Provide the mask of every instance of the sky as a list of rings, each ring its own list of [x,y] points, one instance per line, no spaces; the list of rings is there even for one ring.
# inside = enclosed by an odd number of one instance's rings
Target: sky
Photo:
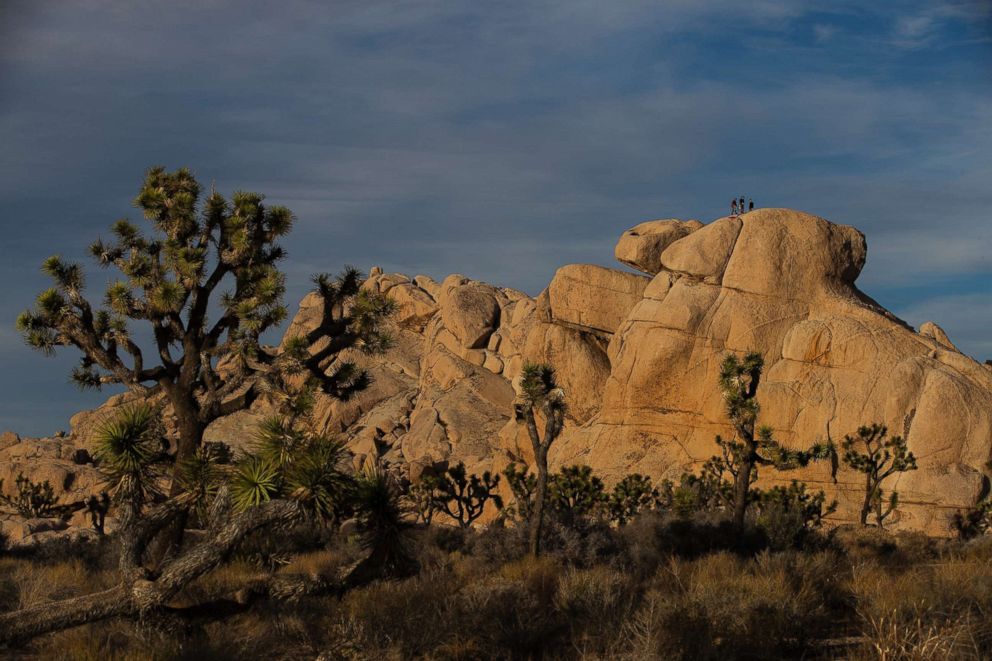
[[[85,247],[120,217],[141,218],[131,203],[147,166],[190,167],[202,182],[224,192],[255,190],[296,213],[297,225],[286,241],[287,302],[292,310],[309,286],[309,274],[352,264],[441,278],[452,272],[537,294],[561,265],[578,262],[614,265],[612,249],[622,230],[651,218],[716,218],[727,214],[729,197],[745,194],[761,206],[796,208],[860,228],[867,236],[870,253],[858,287],[915,326],[934,319],[963,351],[984,361],[992,352],[992,2],[917,2],[669,0],[340,1],[104,0],[0,2],[0,276],[0,427],[34,437],[67,428],[69,415],[102,402],[108,393],[80,392],[67,379],[78,357],[70,348],[49,359],[28,349],[14,329],[14,319],[48,283],[37,267],[51,253],[88,263],[95,297],[104,276],[86,258]]]

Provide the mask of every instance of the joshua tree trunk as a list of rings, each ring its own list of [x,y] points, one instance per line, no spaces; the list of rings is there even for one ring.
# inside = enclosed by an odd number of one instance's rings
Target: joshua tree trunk
[[[876,487],[873,484],[873,480],[870,472],[866,474],[866,484],[865,497],[860,514],[860,522],[862,526],[868,526],[867,520],[871,510]]]
[[[545,411],[546,419],[544,440],[542,441],[538,431],[534,413],[532,408],[528,407],[523,411],[524,418],[533,449],[537,476],[529,534],[529,550],[531,555],[537,557],[540,552],[540,540],[543,527],[548,481],[548,452],[551,444],[560,432],[560,421],[548,406]]]
[[[16,641],[27,640],[36,636],[114,617],[133,615],[135,611],[126,586],[122,584],[103,591],[52,603],[45,603],[0,616],[0,642],[8,643]]]
[[[177,465],[192,456],[201,445],[206,425],[201,422],[197,404],[191,397],[186,397],[181,394],[176,398],[170,398],[177,424],[177,436],[176,457]],[[174,495],[177,486],[174,481],[173,487]],[[192,401],[184,401],[188,399]]]
[[[122,583],[109,590],[28,608],[0,615],[0,643],[9,643],[28,639],[39,635],[114,617],[136,618],[144,614],[163,608],[189,583],[219,565],[248,534],[262,528],[276,527],[292,522],[299,514],[298,504],[287,500],[272,500],[260,506],[236,515],[214,531],[210,537],[166,564],[155,580],[149,580],[143,570],[134,564],[134,556],[159,524],[164,525],[170,521],[169,514],[177,514],[175,509],[144,517],[130,530],[122,532]],[[152,525],[142,526],[142,521],[150,521]]]
[[[533,504],[532,517],[529,533],[529,550],[531,555],[537,557],[540,552],[540,540],[542,531],[548,479],[547,450],[539,443],[535,450],[535,463],[537,470],[537,480],[535,490],[535,500]]]
[[[738,531],[743,530],[747,508],[751,477],[756,460],[755,452],[749,446],[745,452],[735,477],[734,490],[734,500],[733,523]]]

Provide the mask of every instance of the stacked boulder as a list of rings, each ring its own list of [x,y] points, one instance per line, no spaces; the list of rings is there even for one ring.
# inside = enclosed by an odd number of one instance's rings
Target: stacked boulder
[[[634,471],[659,479],[694,470],[717,450],[715,435],[733,436],[716,382],[719,365],[725,352],[760,351],[767,363],[759,394],[761,418],[784,444],[802,448],[827,439],[838,442],[861,425],[878,421],[904,437],[918,459],[919,470],[892,478],[901,495],[898,526],[945,534],[952,511],[970,505],[989,490],[986,464],[992,456],[992,370],[960,353],[939,326],[928,322],[918,333],[858,290],[854,283],[867,258],[866,239],[857,229],[786,209],[764,209],[707,223],[669,219],[645,222],[623,233],[614,251],[618,261],[638,272],[572,264],[558,269],[547,288],[536,297],[451,274],[440,283],[428,277],[385,273],[374,267],[364,286],[396,300],[395,347],[374,359],[354,352],[341,357],[367,367],[373,378],[372,387],[347,402],[320,399],[315,416],[322,431],[340,435],[359,459],[371,454],[403,467],[413,479],[431,467],[463,461],[470,471],[499,470],[509,462],[529,460],[529,441],[511,418],[515,379],[527,361],[554,365],[569,402],[568,424],[550,456],[555,465],[587,463],[609,482]],[[840,521],[857,510],[863,486],[860,475],[841,468],[835,484],[826,466],[762,477],[763,481],[800,478],[840,500]],[[215,422],[207,431],[206,439],[246,448],[268,405],[259,400],[251,408]],[[320,300],[307,296],[286,333],[287,338],[315,328]],[[70,442],[85,449],[94,422],[118,403],[75,417]]]

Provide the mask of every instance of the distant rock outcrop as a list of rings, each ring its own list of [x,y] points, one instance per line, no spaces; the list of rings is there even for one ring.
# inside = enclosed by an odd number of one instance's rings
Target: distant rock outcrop
[[[588,463],[609,481],[631,471],[667,478],[695,468],[716,452],[715,435],[732,436],[716,381],[719,364],[725,352],[760,351],[767,365],[759,393],[761,418],[786,445],[803,446],[853,433],[860,425],[879,421],[906,438],[920,469],[891,479],[902,495],[897,526],[944,534],[952,511],[970,505],[989,490],[986,464],[992,456],[992,371],[959,352],[939,327],[929,322],[918,333],[859,291],[854,284],[867,256],[865,237],[856,229],[787,209],[763,209],[703,225],[697,221],[651,220],[623,233],[614,251],[617,259],[647,276],[586,264],[559,268],[547,289],[536,298],[453,274],[442,281],[373,271],[364,286],[390,295],[398,304],[395,347],[382,357],[346,356],[370,369],[374,385],[348,402],[320,399],[316,419],[327,432],[341,434],[356,455],[376,454],[417,474],[439,462],[464,461],[471,470],[498,469],[529,456],[529,443],[512,420],[513,383],[525,362],[548,362],[556,368],[570,405],[568,425],[551,453],[552,464]],[[861,475],[841,468],[836,485],[824,465],[762,478],[804,479],[840,500],[840,519],[850,518],[863,497]],[[206,438],[245,448],[268,405],[260,400],[250,409],[217,421],[208,430]],[[306,297],[285,335],[289,337],[315,327],[314,298]],[[103,410],[75,417],[69,444],[86,448],[89,430]],[[0,451],[0,465],[13,460],[20,442]]]

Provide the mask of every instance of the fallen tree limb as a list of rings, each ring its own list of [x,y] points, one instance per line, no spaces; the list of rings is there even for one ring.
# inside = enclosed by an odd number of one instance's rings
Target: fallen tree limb
[[[177,593],[197,578],[222,563],[247,535],[259,529],[286,525],[298,519],[300,512],[297,503],[287,500],[273,500],[234,516],[211,537],[197,544],[164,565],[156,579],[136,577],[130,570],[125,572],[119,585],[104,591],[39,605],[0,615],[0,643],[9,644],[23,642],[39,635],[116,617],[137,618],[159,609],[164,609]]]

